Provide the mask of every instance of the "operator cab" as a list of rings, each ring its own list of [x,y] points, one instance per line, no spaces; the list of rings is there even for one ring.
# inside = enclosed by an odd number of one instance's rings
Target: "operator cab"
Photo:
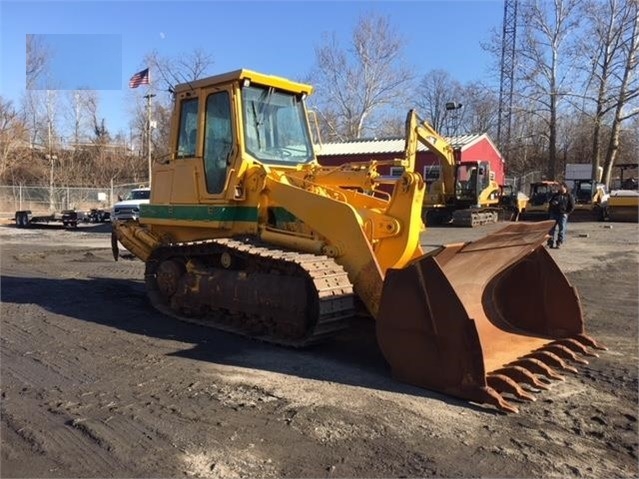
[[[458,204],[477,205],[479,202],[479,198],[482,192],[489,188],[492,177],[488,161],[476,161],[474,162],[462,162],[457,165],[456,172],[456,192],[455,196]],[[494,194],[498,196],[498,190]]]
[[[605,187],[602,183],[597,183],[593,192],[593,182],[590,180],[574,180],[573,195],[577,204],[582,204],[599,203],[607,198],[608,194]]]
[[[536,183],[532,183],[530,186],[530,190],[529,201],[531,206],[541,206],[547,204],[553,194],[559,191],[559,184],[555,182],[540,182]]]
[[[170,162],[157,167],[152,204],[167,203],[184,204],[217,203],[231,198],[240,199],[243,194],[243,175],[252,165],[263,164],[278,168],[293,168],[315,161],[314,153],[304,105],[305,97],[313,91],[311,86],[246,70],[239,70],[175,86],[175,106],[171,134],[172,153]]]

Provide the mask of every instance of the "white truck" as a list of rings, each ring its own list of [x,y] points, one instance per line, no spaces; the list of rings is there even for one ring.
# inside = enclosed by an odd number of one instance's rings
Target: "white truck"
[[[140,187],[131,190],[124,199],[118,202],[113,206],[111,214],[112,220],[125,220],[132,219],[136,220],[139,219],[140,213],[140,204],[148,204],[150,200],[150,188],[146,187]]]

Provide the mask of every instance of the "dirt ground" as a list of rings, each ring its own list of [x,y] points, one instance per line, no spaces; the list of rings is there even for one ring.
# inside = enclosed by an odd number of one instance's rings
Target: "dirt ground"
[[[109,247],[109,225],[85,226],[73,231],[51,228],[19,230],[11,226],[0,227],[1,255],[1,424],[0,475],[4,477],[315,477],[638,477],[638,366],[639,231],[636,224],[573,223],[564,249],[550,252],[580,292],[588,332],[610,348],[563,382],[557,381],[533,403],[520,403],[520,414],[508,414],[393,381],[376,344],[373,325],[365,320],[329,343],[301,351],[272,346],[174,320],[154,311],[146,300],[143,282],[143,263],[134,259],[113,261]],[[430,228],[421,239],[426,247],[480,237],[502,225],[472,229]]]

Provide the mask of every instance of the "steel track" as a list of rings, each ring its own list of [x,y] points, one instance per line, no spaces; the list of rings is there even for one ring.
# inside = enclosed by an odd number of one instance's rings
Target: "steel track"
[[[349,319],[355,315],[355,299],[352,286],[344,269],[329,257],[283,250],[260,243],[254,238],[218,239],[176,244],[157,248],[146,263],[145,279],[149,298],[153,306],[163,313],[181,320],[291,347],[302,347],[323,341],[349,326]],[[178,287],[179,292],[169,298],[158,285],[159,267],[166,261],[185,265]],[[259,295],[262,290],[272,292],[274,284],[284,287],[291,282],[304,290],[306,294],[288,294],[283,290],[272,301]],[[236,302],[232,308],[227,307],[235,293],[248,296],[242,285],[246,279],[252,279],[253,295],[260,304],[255,304]],[[301,311],[300,317],[294,319],[298,335],[281,334],[280,317],[288,316],[290,321],[291,311]],[[234,291],[220,298],[226,304],[222,309],[210,303],[203,307],[201,303],[209,301],[219,288]],[[211,295],[203,300],[203,285],[209,285]],[[242,278],[230,284],[219,284],[220,278],[227,283],[233,278]]]

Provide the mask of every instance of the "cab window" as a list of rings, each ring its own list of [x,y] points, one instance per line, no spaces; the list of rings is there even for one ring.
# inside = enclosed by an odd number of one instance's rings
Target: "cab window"
[[[231,111],[229,93],[221,90],[208,96],[206,104],[204,151],[204,161],[207,191],[214,194],[222,192],[226,181],[227,171],[233,148],[233,139],[231,121]]]
[[[196,153],[197,127],[198,107],[198,98],[183,100],[181,104],[180,119],[180,126],[178,139],[177,158],[185,158],[194,157]]]
[[[293,165],[310,162],[314,159],[312,147],[306,121],[302,96],[265,87],[257,86],[247,86],[242,89],[243,112],[244,118],[244,139],[246,151],[255,158],[267,164]]]

